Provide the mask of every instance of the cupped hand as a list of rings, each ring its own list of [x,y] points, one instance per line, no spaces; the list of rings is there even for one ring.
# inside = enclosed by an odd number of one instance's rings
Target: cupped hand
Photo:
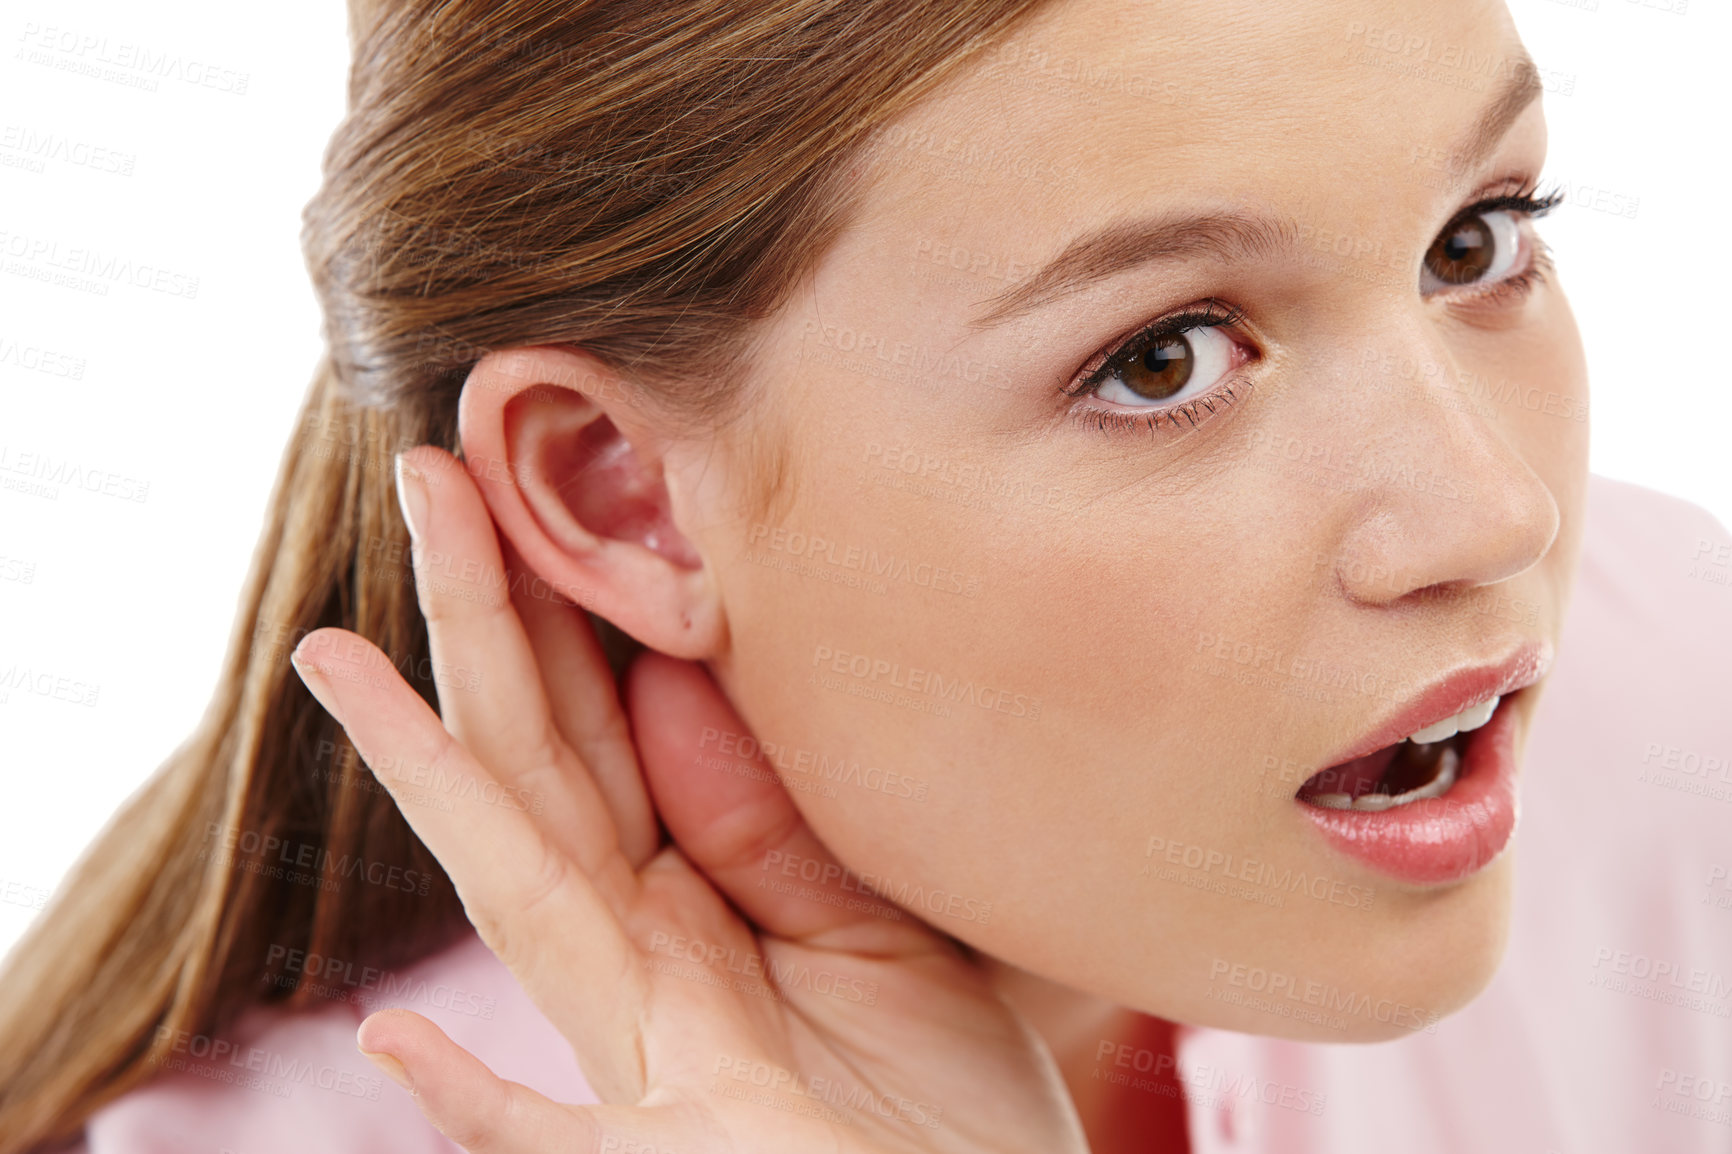
[[[563,1104],[494,1074],[425,1018],[405,1010],[380,1011],[361,1024],[359,1046],[409,1089],[426,1118],[470,1152],[629,1151],[688,1154],[919,1151],[1087,1151],[1081,1125],[1046,1047],[950,941],[895,906],[844,882],[844,873],[768,769],[737,759],[715,768],[713,735],[747,731],[702,667],[650,653],[625,678],[629,725],[609,667],[582,611],[507,562],[480,491],[458,460],[427,445],[402,455],[399,478],[411,524],[417,594],[428,628],[439,710],[436,714],[371,643],[339,629],[317,630],[297,648],[294,664],[448,873],[477,932],[571,1045],[602,1105]],[[765,863],[793,861],[806,879],[789,887]]]

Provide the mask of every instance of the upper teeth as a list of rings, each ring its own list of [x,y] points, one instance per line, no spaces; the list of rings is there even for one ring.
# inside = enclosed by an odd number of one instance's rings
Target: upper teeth
[[[1446,739],[1460,732],[1467,732],[1480,727],[1488,721],[1500,700],[1495,696],[1486,701],[1463,710],[1459,713],[1413,733],[1406,740],[1418,744],[1430,743]]]
[[[1441,751],[1436,773],[1430,781],[1405,793],[1393,796],[1377,793],[1368,793],[1355,797],[1345,793],[1320,794],[1309,798],[1310,803],[1325,808],[1377,812],[1443,796],[1455,783],[1460,767],[1459,756],[1454,748],[1445,746]],[[1489,720],[1499,701],[1497,696],[1412,734],[1405,740],[1418,744],[1432,743],[1478,728]]]

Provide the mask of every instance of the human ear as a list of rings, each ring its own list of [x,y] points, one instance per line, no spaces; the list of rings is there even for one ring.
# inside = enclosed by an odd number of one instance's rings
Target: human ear
[[[459,430],[466,466],[479,485],[498,529],[534,575],[651,648],[677,658],[697,660],[715,656],[725,644],[726,625],[712,571],[678,526],[660,454],[663,442],[653,415],[617,372],[592,355],[571,347],[538,346],[489,352],[470,372],[459,401]]]

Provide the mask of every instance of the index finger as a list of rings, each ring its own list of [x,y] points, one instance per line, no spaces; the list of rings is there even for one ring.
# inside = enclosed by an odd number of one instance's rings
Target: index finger
[[[616,787],[619,809],[599,785],[591,766],[576,753],[553,716],[544,679],[548,673],[527,633],[495,525],[476,482],[457,458],[432,445],[421,445],[398,454],[397,486],[413,541],[412,555],[418,601],[425,621],[443,725],[503,784],[544,801],[543,829],[567,852],[593,873],[620,845],[619,815],[632,822],[639,849],[654,829],[645,804],[632,808],[629,794]],[[571,726],[594,728],[605,724],[605,701],[596,708],[567,720]],[[608,765],[628,786],[637,766]],[[543,638],[567,648],[581,637]],[[595,688],[611,697],[610,675]],[[564,663],[551,667],[566,674]]]

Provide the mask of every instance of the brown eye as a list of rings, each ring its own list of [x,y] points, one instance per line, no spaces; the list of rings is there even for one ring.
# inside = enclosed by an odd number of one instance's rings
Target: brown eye
[[[1450,284],[1465,284],[1477,281],[1492,264],[1495,256],[1495,242],[1489,228],[1479,216],[1458,223],[1435,241],[1426,257],[1431,270],[1440,280]]]
[[[1140,398],[1163,401],[1174,394],[1190,379],[1196,360],[1186,334],[1160,336],[1140,357],[1135,357],[1120,375],[1126,387]]]
[[[1512,272],[1521,249],[1520,225],[1509,211],[1499,210],[1479,213],[1461,218],[1446,228],[1431,245],[1424,257],[1424,279],[1429,287],[1452,287],[1501,280]]]
[[[1142,338],[1129,343],[1107,363],[1105,373],[1090,390],[1100,399],[1131,407],[1148,408],[1147,402],[1169,400],[1188,390],[1193,394],[1211,388],[1231,371],[1235,363],[1235,345],[1218,324],[1203,324],[1183,331]]]

